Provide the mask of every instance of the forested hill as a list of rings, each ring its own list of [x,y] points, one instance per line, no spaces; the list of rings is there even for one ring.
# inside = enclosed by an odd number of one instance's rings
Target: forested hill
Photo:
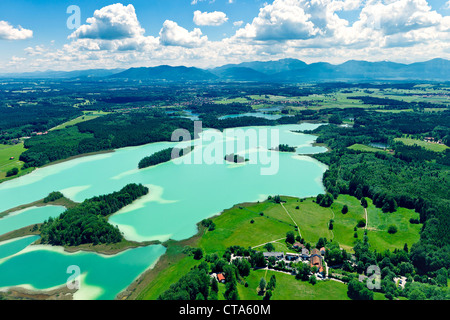
[[[448,211],[450,207],[450,153],[448,149],[442,152],[434,152],[418,146],[408,146],[395,139],[406,134],[419,136],[437,135],[447,143],[450,136],[449,113],[429,114],[405,113],[387,116],[376,112],[364,112],[352,113],[355,118],[353,127],[342,128],[336,125],[323,126],[314,131],[319,136],[317,141],[327,144],[333,151],[315,155],[315,158],[329,165],[329,170],[325,173],[323,182],[328,192],[335,196],[342,193],[353,195],[360,199],[364,197],[372,198],[374,204],[388,214],[395,211],[398,206],[414,209],[420,214],[420,223],[424,223],[419,243],[414,244],[410,251],[410,258],[419,273],[431,277],[442,268],[450,269],[450,215]],[[348,148],[356,144],[368,145],[373,142],[386,143],[391,151],[381,149],[377,152],[366,152]],[[337,112],[345,118],[351,110]]]
[[[76,246],[89,243],[95,244],[105,244],[121,242],[124,239],[122,234],[118,228],[108,223],[107,217],[123,208],[142,196],[149,192],[148,188],[140,184],[129,184],[117,192],[105,195],[94,197],[86,200],[74,208],[66,210],[56,219],[51,218],[42,225],[40,230],[41,236],[41,243],[65,246]]]
[[[166,141],[170,141],[172,133],[177,129],[187,129],[193,136],[193,123],[191,120],[182,118],[171,118],[167,116],[162,116],[149,113],[144,114],[140,113],[117,114],[119,113],[101,117],[88,121],[80,123],[72,127],[62,130],[51,131],[47,135],[39,136],[26,140],[25,146],[28,150],[21,155],[20,160],[25,162],[25,168],[30,167],[39,167],[55,161],[64,159],[81,154],[115,149],[130,146],[135,146],[155,142]]]

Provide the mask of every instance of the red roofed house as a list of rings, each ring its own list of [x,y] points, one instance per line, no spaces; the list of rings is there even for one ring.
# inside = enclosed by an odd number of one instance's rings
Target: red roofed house
[[[219,274],[217,274],[217,280],[222,283],[225,283],[225,278],[223,274],[221,273]]]
[[[310,261],[311,267],[315,267],[314,266],[318,268],[319,272],[323,272],[322,259],[322,257],[319,250],[315,248],[314,248],[311,253]]]

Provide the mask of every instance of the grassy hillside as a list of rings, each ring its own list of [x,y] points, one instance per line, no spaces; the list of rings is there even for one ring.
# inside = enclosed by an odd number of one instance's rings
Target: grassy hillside
[[[420,140],[408,138],[396,138],[395,141],[399,141],[405,144],[406,145],[417,145],[431,151],[440,152],[444,151],[449,148],[448,146],[434,143],[427,142]]]
[[[14,168],[21,169],[24,163],[19,160],[20,155],[26,150],[23,143],[20,143],[16,145],[0,145],[0,181],[5,178],[8,171]],[[24,171],[20,171],[16,177],[27,173],[32,170],[31,168]],[[14,160],[10,160],[11,157],[14,157]]]
[[[320,237],[339,242],[340,246],[351,252],[355,240],[353,230],[359,220],[365,219],[365,212],[358,199],[347,195],[340,195],[330,208],[324,208],[314,202],[314,198],[300,199],[289,197],[282,197],[286,211],[281,205],[269,201],[236,205],[212,219],[215,224],[215,231],[206,231],[203,227],[198,235],[188,240],[189,246],[202,248],[204,255],[216,253],[221,257],[227,247],[236,245],[265,251],[263,245],[268,242],[273,242],[276,251],[290,251],[284,241],[288,231],[295,231],[295,223],[299,228],[300,232],[305,241],[315,245]],[[255,293],[261,277],[269,279],[272,272],[277,276],[277,286],[272,299],[312,299],[343,300],[347,299],[347,285],[333,281],[320,282],[315,285],[295,280],[293,276],[274,271],[253,270],[245,280],[248,284],[248,288],[239,283],[238,289],[241,299],[263,299]],[[368,212],[369,218],[369,241],[372,247],[382,251],[388,249],[403,248],[405,241],[410,246],[418,240],[421,225],[411,225],[408,220],[412,217],[417,218],[417,214],[411,210],[401,208],[396,212],[386,214],[369,202]],[[143,281],[146,285],[137,296],[138,299],[155,299],[192,268],[201,262],[183,253],[184,243],[170,241],[168,245],[168,250],[161,260]],[[387,234],[387,226],[394,223],[398,226],[399,232],[393,235]],[[330,218],[335,221],[333,231],[327,229]],[[346,214],[342,214],[341,210],[345,204],[350,209]],[[364,231],[362,227],[358,231],[358,237],[362,239]],[[384,298],[382,294],[376,294],[375,299]],[[221,285],[221,292],[225,290]],[[224,297],[219,294],[219,299]]]

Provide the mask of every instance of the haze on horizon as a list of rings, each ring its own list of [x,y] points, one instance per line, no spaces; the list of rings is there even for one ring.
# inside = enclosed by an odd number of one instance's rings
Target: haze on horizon
[[[60,1],[40,0],[31,5],[25,0],[4,0],[0,5],[0,73],[57,70],[107,69],[165,65],[177,66],[182,65],[206,68],[249,61],[264,61],[292,58],[310,63],[317,62],[342,63],[349,60],[382,61],[386,60],[403,63],[421,62],[435,58],[450,59],[450,1],[438,0],[274,0],[266,3],[261,0],[227,0],[137,1],[117,3],[113,1],[77,1],[75,9],[70,1]]]

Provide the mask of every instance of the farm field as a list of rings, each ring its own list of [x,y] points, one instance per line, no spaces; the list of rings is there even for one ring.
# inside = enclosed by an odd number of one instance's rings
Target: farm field
[[[24,163],[19,160],[20,155],[26,150],[23,143],[18,143],[20,144],[9,146],[11,145],[0,145],[0,181],[5,178],[8,171],[14,168],[18,168],[19,172],[17,176],[25,174],[33,170],[30,168],[23,171],[20,170]],[[11,157],[14,157],[14,160],[10,160]]]
[[[101,116],[108,114],[107,112],[99,111],[84,111],[84,115],[83,115],[72,120],[68,121],[53,128],[48,131],[50,131],[63,129],[67,127],[75,125],[79,123],[95,119]]]
[[[405,144],[406,145],[417,145],[431,151],[440,152],[441,152],[449,148],[448,146],[444,145],[427,142],[420,140],[408,138],[396,138],[395,141],[399,141]]]
[[[368,152],[386,152],[385,150],[378,148],[376,148],[361,144],[355,144],[347,148],[349,149],[357,151]]]
[[[347,295],[347,285],[334,281],[319,281],[314,285],[310,284],[310,283],[297,280],[291,275],[269,270],[257,270],[251,272],[249,276],[246,279],[248,287],[238,283],[238,289],[239,295],[242,300],[262,300],[262,296],[258,295],[257,290],[261,278],[264,278],[268,282],[271,276],[275,274],[276,280],[276,287],[273,293],[272,300],[350,300]],[[218,288],[224,289],[225,285],[222,285]]]
[[[189,246],[202,248],[204,255],[215,253],[221,256],[229,246],[252,247],[259,251],[266,251],[263,245],[271,241],[276,251],[291,252],[284,240],[288,231],[295,231],[295,222],[299,227],[302,237],[313,246],[321,236],[337,242],[350,253],[355,242],[354,229],[359,220],[365,220],[365,212],[358,199],[348,195],[340,195],[329,208],[322,207],[314,202],[315,198],[300,199],[289,197],[280,197],[284,202],[284,206],[289,213],[289,216],[281,205],[267,201],[256,203],[240,204],[226,210],[222,214],[212,218],[216,228],[212,231],[203,230],[200,234],[189,240]],[[320,281],[315,285],[295,280],[293,276],[274,271],[254,270],[245,279],[249,287],[238,284],[240,299],[259,300],[263,299],[255,292],[261,277],[269,278],[273,273],[277,278],[277,287],[272,298],[276,300],[293,299],[311,300],[315,299],[338,300],[347,300],[347,285],[333,281]],[[421,225],[412,225],[408,222],[411,217],[417,218],[418,214],[411,210],[401,208],[395,213],[384,213],[373,205],[369,198],[368,215],[369,219],[368,234],[370,246],[374,249],[383,251],[403,248],[405,241],[409,246],[418,241]],[[162,258],[166,267],[152,277],[152,282],[139,294],[138,299],[155,299],[191,269],[200,262],[183,253],[182,247],[171,241],[166,255]],[[400,230],[394,236],[387,233],[387,226],[395,223]],[[219,299],[223,299],[224,285],[219,285]],[[364,236],[364,228],[359,228],[357,232],[359,240]],[[333,230],[328,230],[328,223],[331,218],[335,221]],[[341,211],[345,204],[350,209],[345,215]],[[384,299],[383,294],[375,294],[375,299]]]

